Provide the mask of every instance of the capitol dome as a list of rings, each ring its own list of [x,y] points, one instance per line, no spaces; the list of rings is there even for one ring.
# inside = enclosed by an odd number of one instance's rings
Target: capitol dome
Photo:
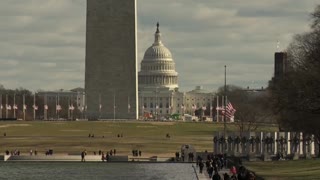
[[[161,40],[161,34],[159,30],[159,23],[157,23],[157,29],[155,35],[155,40],[151,47],[146,50],[142,61],[141,62],[141,69],[139,73],[139,77],[138,81],[139,83],[139,87],[168,87],[169,89],[173,89],[178,87],[178,74],[175,70],[175,64],[172,58],[172,55],[169,49],[165,47]]]
[[[147,49],[144,55],[144,60],[152,60],[163,59],[172,60],[172,56],[170,51],[169,50],[169,49],[162,45],[154,45],[156,46],[152,46]]]

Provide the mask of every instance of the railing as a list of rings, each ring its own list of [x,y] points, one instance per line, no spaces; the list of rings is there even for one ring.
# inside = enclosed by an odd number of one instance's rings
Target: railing
[[[198,174],[197,173],[196,168],[192,163],[192,167],[194,170],[195,175],[196,173],[196,179],[199,180]]]

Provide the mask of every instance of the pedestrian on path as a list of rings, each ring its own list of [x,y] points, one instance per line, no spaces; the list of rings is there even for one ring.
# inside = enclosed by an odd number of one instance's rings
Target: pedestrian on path
[[[212,176],[212,180],[221,180],[221,176],[219,175],[218,171],[215,171],[214,175]]]
[[[199,172],[202,173],[204,165],[205,164],[201,161],[200,160],[199,167]]]

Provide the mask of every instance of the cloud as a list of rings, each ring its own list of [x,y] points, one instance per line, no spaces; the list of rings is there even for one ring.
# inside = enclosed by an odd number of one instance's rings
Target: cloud
[[[147,48],[151,46],[154,40],[155,24],[159,20],[163,43],[171,50],[179,76],[179,85],[181,90],[188,91],[192,89],[197,85],[203,85],[206,89],[215,90],[224,83],[224,65],[227,65],[227,82],[244,87],[249,86],[261,87],[266,86],[273,74],[273,54],[276,49],[276,42],[280,40],[282,49],[289,44],[293,35],[307,30],[310,23],[309,13],[313,11],[316,5],[314,0],[261,0],[257,1],[247,0],[230,0],[226,1],[214,0],[203,0],[199,1],[189,0],[138,0],[138,62],[140,63]],[[0,4],[0,72],[1,77],[0,82],[7,88],[24,87],[33,90],[42,89],[46,90],[67,89],[84,86],[85,61],[86,9],[86,0],[2,0]]]

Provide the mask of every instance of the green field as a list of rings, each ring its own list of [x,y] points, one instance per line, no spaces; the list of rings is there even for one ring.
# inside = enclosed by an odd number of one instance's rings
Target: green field
[[[150,122],[128,121],[123,122],[89,121],[52,121],[48,122],[38,121],[20,121],[10,122],[0,121],[0,153],[17,149],[24,153],[28,153],[31,149],[36,150],[40,153],[44,152],[49,149],[53,149],[55,153],[79,153],[85,149],[90,153],[101,150],[106,151],[116,148],[118,153],[125,154],[130,154],[132,149],[138,149],[145,153],[153,155],[166,154],[174,155],[175,151],[179,151],[182,144],[190,144],[194,146],[197,151],[213,150],[212,140],[214,131],[223,131],[223,123],[189,122]],[[236,126],[232,124],[227,124],[227,130],[232,131],[237,130]],[[268,125],[260,128],[264,131],[276,130]],[[95,138],[89,138],[88,134],[94,134]],[[117,137],[118,134],[123,134],[122,138]],[[167,132],[171,138],[166,138]],[[5,138],[3,135],[4,131],[7,135]]]
[[[281,179],[288,180],[286,179],[295,180],[293,179],[299,180],[303,179],[304,180],[316,179],[320,179],[320,159],[316,159],[314,160],[310,160],[288,161],[283,161],[261,162],[247,162],[243,164],[249,169],[253,171],[259,176],[263,177],[267,180],[274,180]]]

